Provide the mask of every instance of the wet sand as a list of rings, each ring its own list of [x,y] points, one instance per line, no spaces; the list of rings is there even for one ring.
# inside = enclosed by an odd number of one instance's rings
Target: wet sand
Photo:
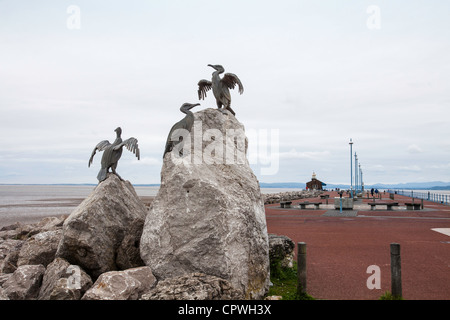
[[[24,201],[20,203],[8,204],[4,204],[0,205],[0,208],[6,209],[6,213],[4,212],[0,217],[0,229],[5,226],[12,225],[18,222],[24,224],[30,224],[35,223],[46,217],[55,216],[68,215],[86,198],[48,198],[44,199],[36,199],[32,201]],[[146,207],[150,206],[155,196],[140,196],[140,198]]]

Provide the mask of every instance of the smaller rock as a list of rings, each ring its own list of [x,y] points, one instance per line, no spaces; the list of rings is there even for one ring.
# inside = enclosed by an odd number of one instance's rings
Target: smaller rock
[[[64,221],[67,217],[67,215],[63,215],[59,217],[48,217],[44,218],[38,222],[33,224],[23,224],[19,222],[14,224],[3,227],[0,230],[0,239],[6,239],[25,240],[30,237],[36,234],[47,231],[56,230],[61,228]]]
[[[82,300],[138,300],[144,292],[148,292],[156,283],[156,279],[153,275],[150,268],[146,266],[142,267],[134,268],[121,271],[112,271],[101,274],[94,284],[85,294],[82,298]]]
[[[64,259],[60,258],[56,258],[53,262],[48,265],[44,275],[42,285],[39,293],[38,300],[79,300],[86,291],[91,287],[93,283],[89,275],[78,266],[72,265]]]
[[[218,277],[199,273],[190,274],[166,279],[159,282],[155,288],[148,293],[142,296],[142,300],[234,300],[243,298],[241,292],[233,288],[229,281]]]
[[[1,261],[6,258],[7,255],[13,250],[19,247],[23,244],[23,241],[19,240],[7,239],[5,240],[0,240],[0,261]]]
[[[2,287],[0,285],[0,300],[10,300],[6,294],[6,293]]]
[[[21,223],[17,222],[16,223],[2,227],[0,228],[0,232],[7,231],[9,231],[17,229],[19,226],[20,228],[20,224]]]
[[[264,201],[264,205],[265,204],[279,203],[281,201],[289,201],[307,198],[311,198],[318,197],[321,193],[322,195],[323,191],[317,190],[298,190],[300,191],[295,191],[283,192],[267,194],[263,194]]]
[[[63,215],[59,217],[46,217],[41,220],[37,223],[33,225],[34,229],[39,231],[39,233],[42,232],[54,230],[61,228],[64,222],[67,217],[67,215]]]
[[[17,269],[7,281],[3,284],[3,288],[5,292],[9,299],[14,300],[32,300],[36,299],[39,293],[39,290],[45,270],[45,267],[42,265],[24,265],[17,268]]]
[[[11,275],[12,277],[12,273],[0,273],[0,287],[8,280]]]
[[[15,271],[17,267],[17,262],[20,250],[24,242],[25,241],[19,240],[7,239],[5,240],[0,240],[0,273],[11,273]]]
[[[293,266],[294,251],[295,245],[291,239],[286,236],[282,235],[269,234],[269,255],[271,267],[292,268]]]
[[[263,300],[282,300],[282,296],[279,296],[274,295],[270,296],[268,296]]]
[[[81,296],[80,290],[68,286],[68,280],[65,278],[60,278],[54,284],[53,289],[50,294],[49,296],[49,300],[80,300]]]
[[[20,251],[19,256],[17,263],[18,266],[24,265],[41,264],[46,267],[49,263],[53,261],[58,247],[59,242],[62,236],[62,229],[47,231],[38,233],[34,235],[25,241]]]

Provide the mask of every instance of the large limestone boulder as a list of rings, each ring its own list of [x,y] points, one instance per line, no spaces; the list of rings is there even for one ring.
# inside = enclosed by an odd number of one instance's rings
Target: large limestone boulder
[[[63,234],[56,253],[56,257],[65,258],[69,263],[79,266],[95,279],[101,274],[108,271],[125,269],[144,265],[139,255],[139,244],[141,233],[147,210],[139,198],[130,182],[120,180],[115,174],[109,174],[106,180],[100,183],[88,197],[73,211],[63,224]]]
[[[263,201],[258,182],[250,167],[246,156],[247,142],[243,125],[230,114],[225,114],[215,109],[206,109],[194,114],[195,119],[190,138],[183,137],[184,148],[181,153],[177,148],[165,155],[161,175],[161,185],[158,193],[153,202],[146,219],[140,245],[141,256],[146,265],[150,266],[157,279],[165,279],[198,272],[227,280],[247,299],[253,298],[257,299],[262,298],[268,289],[269,277],[268,238]]]

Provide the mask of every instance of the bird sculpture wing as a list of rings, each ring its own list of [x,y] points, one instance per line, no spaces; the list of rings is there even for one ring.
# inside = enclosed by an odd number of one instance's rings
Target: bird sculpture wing
[[[199,100],[204,100],[206,96],[206,92],[212,89],[212,82],[207,80],[200,80],[198,83],[199,88],[198,90],[198,94]]]
[[[114,150],[118,150],[120,148],[124,146],[130,151],[135,154],[139,161],[140,159],[140,151],[138,145],[138,140],[135,138],[132,137],[122,142],[118,145],[114,147]]]
[[[225,73],[221,81],[223,83],[230,89],[234,89],[237,83],[238,86],[239,92],[241,94],[242,94],[244,90],[243,86],[239,78],[234,74],[230,73]]]
[[[92,164],[94,155],[95,155],[97,150],[99,151],[103,151],[107,147],[111,145],[109,141],[108,140],[104,140],[100,142],[96,145],[96,146],[92,152],[91,156],[88,163],[88,168]]]

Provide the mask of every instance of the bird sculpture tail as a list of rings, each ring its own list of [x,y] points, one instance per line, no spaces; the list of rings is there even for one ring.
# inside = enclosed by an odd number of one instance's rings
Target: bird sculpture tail
[[[97,178],[99,181],[100,182],[101,182],[106,179],[107,175],[107,168],[101,168],[99,172]]]

